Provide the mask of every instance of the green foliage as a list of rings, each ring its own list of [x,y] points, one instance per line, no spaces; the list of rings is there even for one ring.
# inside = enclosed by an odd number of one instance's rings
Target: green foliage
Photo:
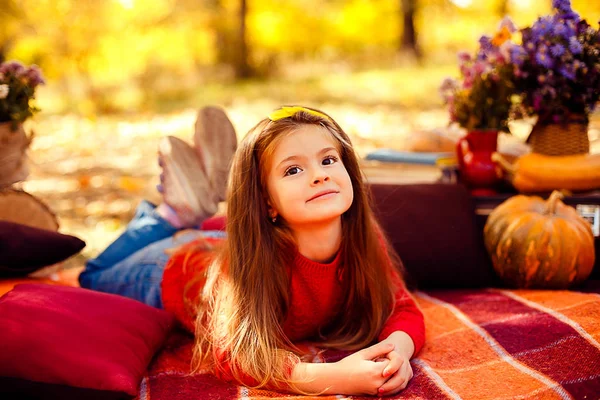
[[[205,85],[216,82],[229,83],[233,80],[232,66],[239,54],[239,0],[115,0],[97,1],[57,0],[0,0],[0,58],[15,59],[40,65],[49,81],[48,89],[62,97],[50,102],[53,109],[61,111],[66,108],[88,114],[102,109],[133,110],[160,99],[193,97]],[[247,0],[246,35],[249,47],[248,62],[260,77],[282,80],[299,79],[298,65],[305,68],[305,77],[335,71],[354,72],[370,68],[385,69],[409,62],[398,52],[403,28],[401,0],[305,0],[301,1]],[[428,62],[447,65],[450,57],[459,49],[474,49],[476,36],[497,24],[500,0],[473,1],[466,7],[456,6],[462,2],[443,0],[417,0],[415,23],[419,44]],[[520,25],[526,25],[548,9],[546,2],[509,2],[508,10]],[[587,19],[596,21],[600,16],[600,5],[580,0],[573,2]],[[313,68],[312,63],[330,68]]]

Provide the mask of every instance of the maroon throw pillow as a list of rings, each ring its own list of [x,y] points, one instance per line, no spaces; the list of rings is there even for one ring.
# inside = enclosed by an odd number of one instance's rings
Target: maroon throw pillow
[[[0,355],[0,398],[7,394],[21,398],[29,396],[36,398],[88,398],[109,399],[134,397],[138,392],[138,386],[152,358],[164,342],[174,323],[174,318],[171,314],[125,297],[78,288],[40,284],[21,284],[0,298],[0,341],[2,348]]]
[[[435,183],[400,185],[374,184],[370,186],[374,210],[382,227],[402,261],[406,270],[405,280],[410,288],[471,288],[497,286],[501,285],[495,273],[484,246],[483,237],[476,224],[474,205],[467,189],[463,185]]]
[[[73,236],[63,234],[53,231],[41,229],[6,221],[0,221],[0,277],[24,276],[41,268],[64,260],[81,251],[85,246],[85,242]]]

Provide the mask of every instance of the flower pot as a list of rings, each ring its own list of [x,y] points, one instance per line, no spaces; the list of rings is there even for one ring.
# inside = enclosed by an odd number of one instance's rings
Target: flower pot
[[[589,146],[588,127],[589,123],[588,118],[583,116],[572,117],[568,121],[561,123],[556,123],[539,120],[534,126],[526,142],[531,145],[533,152],[548,155],[558,156],[562,155],[585,154],[589,153]]]
[[[457,142],[456,150],[460,171],[461,181],[468,186],[473,195],[491,195],[497,193],[497,188],[500,182],[501,172],[498,166],[492,159],[492,155],[497,149],[498,130],[480,130],[476,131],[471,131]]]
[[[30,144],[31,140],[31,136],[27,136],[21,124],[18,124],[15,128],[11,122],[4,122],[0,124],[0,188],[9,186],[16,182],[23,181],[28,176],[29,172],[26,160],[26,151]]]

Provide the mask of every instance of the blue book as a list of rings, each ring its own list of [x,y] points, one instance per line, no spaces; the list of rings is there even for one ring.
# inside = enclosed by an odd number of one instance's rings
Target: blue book
[[[395,163],[422,164],[427,165],[436,165],[438,160],[442,158],[450,158],[455,157],[455,154],[450,152],[412,152],[400,151],[389,149],[379,149],[366,155],[365,160]]]

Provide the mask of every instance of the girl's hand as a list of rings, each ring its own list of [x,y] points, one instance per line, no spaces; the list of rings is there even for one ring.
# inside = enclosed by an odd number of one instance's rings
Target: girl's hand
[[[339,377],[339,384],[335,384],[332,388],[337,394],[360,395],[378,395],[378,388],[385,387],[384,383],[388,380],[389,376],[384,376],[383,371],[391,363],[385,358],[393,350],[394,346],[392,343],[385,343],[381,342],[372,346],[359,351],[335,363],[338,377]],[[374,361],[378,359],[383,361]]]
[[[384,369],[382,375],[384,378],[389,379],[378,389],[378,395],[383,396],[387,396],[395,394],[406,388],[407,384],[413,376],[412,368],[408,358],[402,355],[396,350],[392,350],[385,356],[389,363]]]

